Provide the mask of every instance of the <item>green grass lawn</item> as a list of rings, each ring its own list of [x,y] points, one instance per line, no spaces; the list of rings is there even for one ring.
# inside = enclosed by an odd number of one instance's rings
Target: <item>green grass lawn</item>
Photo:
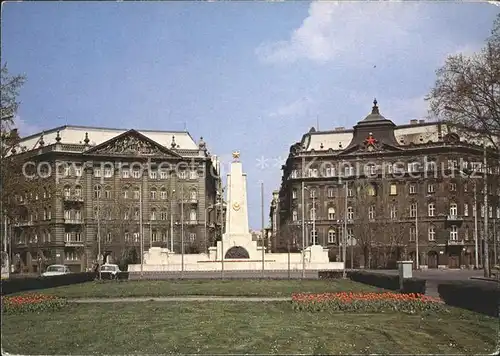
[[[357,313],[310,313],[292,311],[290,303],[208,302],[144,302],[140,303],[90,304],[71,304],[66,310],[40,314],[4,315],[2,322],[2,345],[6,352],[17,354],[137,354],[193,353],[208,354],[250,353],[255,354],[350,354],[354,353],[401,354],[428,354],[433,353],[468,354],[491,353],[494,349],[498,334],[498,321],[475,313],[453,309],[452,314],[408,315],[393,313],[365,314]]]
[[[231,296],[248,296],[287,297],[296,292],[315,292],[313,293],[348,291],[370,291],[381,290],[374,287],[348,280],[336,280],[332,281],[320,280],[244,280],[198,280],[122,281],[110,281],[90,282],[22,293],[38,293],[51,294],[67,298],[122,297],[134,297],[149,296],[153,297],[170,296],[195,295]]]

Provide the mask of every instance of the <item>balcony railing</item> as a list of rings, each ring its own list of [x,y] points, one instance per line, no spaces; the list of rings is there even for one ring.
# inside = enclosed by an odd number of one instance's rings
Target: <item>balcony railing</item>
[[[71,240],[67,240],[69,241],[65,241],[65,247],[80,247],[84,246],[84,242],[83,241]]]
[[[23,222],[18,222],[14,223],[14,226],[17,227],[22,227],[33,226],[34,224],[34,222],[32,221],[21,221]]]
[[[83,219],[79,218],[81,219],[75,218],[65,218],[64,221],[65,224],[83,224]]]
[[[459,240],[457,239],[453,239],[449,238],[448,241],[448,245],[464,245],[464,241],[463,239]]]
[[[447,215],[447,220],[450,221],[462,221],[463,219],[463,218],[457,215]]]
[[[186,220],[185,223],[187,225],[197,225],[198,223],[198,221],[196,220]]]
[[[64,201],[69,202],[83,202],[84,200],[82,196],[78,196],[72,195],[74,196],[64,196]]]

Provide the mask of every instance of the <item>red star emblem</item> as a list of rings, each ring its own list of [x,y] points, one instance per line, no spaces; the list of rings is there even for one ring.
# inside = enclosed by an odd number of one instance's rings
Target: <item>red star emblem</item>
[[[378,141],[371,135],[370,134],[368,138],[366,138],[365,143],[368,145],[373,145]]]

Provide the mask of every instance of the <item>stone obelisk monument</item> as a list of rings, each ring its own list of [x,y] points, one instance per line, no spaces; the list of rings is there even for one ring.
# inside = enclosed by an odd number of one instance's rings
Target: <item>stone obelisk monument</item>
[[[240,153],[237,151],[233,153],[233,160],[230,167],[230,171],[227,176],[227,200],[226,223],[226,231],[223,236],[223,244],[219,241],[217,245],[217,257],[218,261],[223,255],[226,258],[249,258],[253,260],[262,260],[261,249],[257,247],[257,242],[252,240],[251,234],[249,230],[246,182],[246,174],[243,173],[242,164],[239,159]]]

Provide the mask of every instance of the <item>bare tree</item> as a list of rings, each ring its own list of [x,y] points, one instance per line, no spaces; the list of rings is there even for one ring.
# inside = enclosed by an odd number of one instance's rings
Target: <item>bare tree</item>
[[[486,138],[498,151],[500,132],[500,15],[498,15],[492,33],[485,46],[481,51],[470,56],[459,54],[449,56],[443,67],[437,70],[437,79],[434,87],[426,98],[430,103],[431,112],[438,117],[453,124],[465,135],[471,138],[481,139]]]

